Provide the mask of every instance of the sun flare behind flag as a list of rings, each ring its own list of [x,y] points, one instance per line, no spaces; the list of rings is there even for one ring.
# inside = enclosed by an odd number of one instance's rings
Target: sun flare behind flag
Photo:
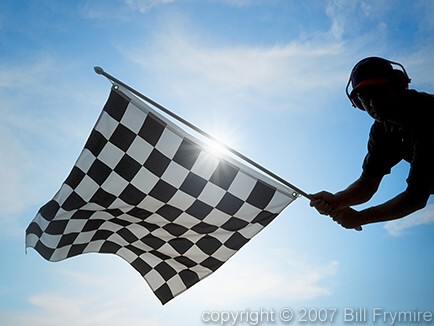
[[[142,275],[160,301],[164,304],[216,270],[269,223],[290,203],[299,196],[296,192],[229,156],[213,155],[203,143],[164,117],[123,87],[114,87],[111,92],[100,116],[71,172],[53,198],[41,208],[26,230],[26,247],[32,247],[48,261],[58,261],[89,252],[116,254],[125,260]]]

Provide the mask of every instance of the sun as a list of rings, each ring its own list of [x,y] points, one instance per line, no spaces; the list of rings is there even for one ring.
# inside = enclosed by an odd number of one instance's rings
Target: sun
[[[224,156],[228,155],[231,151],[231,149],[235,149],[235,145],[238,141],[237,133],[235,131],[228,128],[224,128],[221,124],[220,126],[215,126],[210,134],[212,139],[207,139],[205,142],[205,150],[210,154],[218,158],[222,158]]]
[[[218,140],[220,139],[216,139],[214,140],[209,140],[206,145],[206,151],[213,156],[217,157],[218,158],[222,158],[228,151],[228,145],[222,141]]]

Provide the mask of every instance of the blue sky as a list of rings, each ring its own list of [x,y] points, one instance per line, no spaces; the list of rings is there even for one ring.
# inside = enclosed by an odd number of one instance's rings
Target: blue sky
[[[29,1],[3,0],[0,4],[0,94],[2,101],[0,125],[0,206],[0,324],[5,325],[181,325],[218,324],[202,321],[203,313],[217,311],[279,311],[284,308],[327,308],[336,309],[335,325],[344,325],[344,308],[380,308],[390,311],[434,311],[433,294],[434,199],[422,210],[403,220],[366,226],[362,232],[345,230],[310,208],[307,200],[301,197],[285,209],[282,214],[215,273],[164,306],[158,301],[139,274],[120,258],[112,255],[88,254],[57,263],[47,262],[32,249],[24,251],[24,231],[40,207],[52,198],[72,168],[106,100],[110,83],[93,72],[93,66],[99,66],[307,192],[340,190],[359,177],[371,120],[363,112],[353,109],[346,98],[344,89],[352,66],[363,57],[377,55],[401,62],[407,69],[415,89],[434,93],[434,5],[432,1],[259,0],[125,0]],[[369,204],[381,203],[404,189],[409,164],[401,163],[383,182],[379,191]]]

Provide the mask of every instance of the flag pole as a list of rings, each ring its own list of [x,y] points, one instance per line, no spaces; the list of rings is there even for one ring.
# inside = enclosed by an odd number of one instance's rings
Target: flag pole
[[[104,71],[101,67],[94,67],[95,72],[100,75],[102,75],[107,78],[113,82],[122,86],[127,89],[131,92],[147,102],[151,104],[168,115],[182,123],[200,134],[205,137],[217,143],[224,148],[233,154],[237,156],[268,175],[297,192],[298,194],[293,194],[295,198],[299,194],[309,199],[311,199],[311,196],[305,192],[267,169],[261,165],[250,159],[241,153],[229,146],[223,143],[219,140],[181,117],[171,111],[153,100],[137,91],[123,82]]]
[[[94,67],[95,72],[99,75],[101,75],[107,78],[116,84],[120,85],[147,102],[151,104],[168,115],[182,123],[195,131],[205,137],[217,143],[228,151],[250,164],[259,170],[270,176],[286,186],[294,190],[293,196],[296,197],[300,194],[308,199],[313,199],[310,195],[304,191],[293,185],[287,181],[249,158],[231,147],[225,144],[218,139],[212,136],[198,127],[189,122],[170,110],[134,89],[126,84],[115,77],[106,72],[100,67]]]
[[[243,154],[229,146],[225,144],[218,139],[199,128],[150,98],[137,91],[133,88],[103,70],[103,68],[97,66],[93,68],[97,74],[101,75],[107,78],[114,83],[120,85],[128,90],[140,98],[149,103],[163,112],[168,115],[182,123],[203,136],[217,143],[231,153],[240,158],[264,173],[270,176],[284,185],[294,190],[293,197],[297,197],[301,195],[310,200],[314,199],[309,194],[297,187],[287,181],[261,165],[247,157]],[[361,226],[360,229],[356,228],[356,230],[361,230]]]

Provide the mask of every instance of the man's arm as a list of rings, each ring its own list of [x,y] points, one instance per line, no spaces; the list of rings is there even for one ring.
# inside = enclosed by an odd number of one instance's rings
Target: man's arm
[[[329,215],[334,211],[350,206],[360,204],[368,201],[377,190],[382,179],[382,177],[370,177],[362,175],[346,189],[334,194],[324,191],[315,194],[311,194],[312,199],[310,203],[311,206],[316,208],[322,215]]]
[[[380,205],[371,207],[360,211],[357,211],[348,207],[338,210],[332,211],[330,215],[334,220],[346,228],[354,228],[354,227],[371,223],[382,222],[398,219],[406,216],[425,207],[430,195],[429,193],[423,193],[406,190],[392,199]]]

